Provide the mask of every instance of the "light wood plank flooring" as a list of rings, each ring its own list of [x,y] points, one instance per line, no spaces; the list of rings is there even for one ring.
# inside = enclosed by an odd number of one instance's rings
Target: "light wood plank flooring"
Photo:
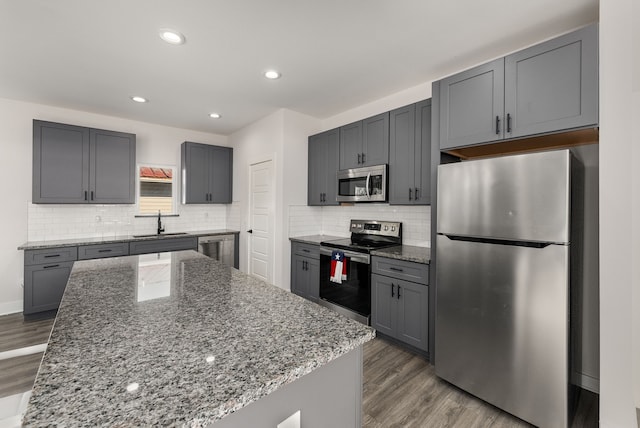
[[[367,428],[420,427],[466,427],[490,427],[494,428],[530,427],[533,426],[461,390],[436,376],[434,367],[422,357],[378,337],[364,346],[363,426]],[[598,395],[582,390],[572,427],[579,428],[598,427]]]
[[[433,367],[424,358],[378,337],[364,346],[363,426],[367,428],[422,427],[489,427],[496,428],[531,427],[527,423],[482,401],[438,378]],[[46,343],[52,328],[55,314],[51,313],[41,318],[24,319],[21,314],[0,316],[0,352]],[[43,353],[39,353],[0,360],[0,398],[29,391],[33,384]],[[572,427],[589,428],[598,426],[598,396],[582,390]]]

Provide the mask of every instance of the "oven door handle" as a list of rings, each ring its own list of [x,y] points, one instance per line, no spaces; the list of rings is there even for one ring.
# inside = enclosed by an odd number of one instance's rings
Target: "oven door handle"
[[[369,265],[370,263],[370,258],[369,254],[360,253],[346,250],[339,250],[344,253],[345,257],[349,258],[354,262],[363,263]],[[319,254],[331,257],[332,253],[334,249],[329,247],[320,247]]]

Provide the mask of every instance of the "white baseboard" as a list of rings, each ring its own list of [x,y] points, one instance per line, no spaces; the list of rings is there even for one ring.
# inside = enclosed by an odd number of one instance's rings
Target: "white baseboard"
[[[18,313],[23,311],[23,300],[15,300],[17,301],[1,302],[0,303],[0,315],[5,315],[14,313]]]
[[[572,383],[582,388],[597,394],[599,394],[599,379],[589,375],[582,373],[574,372],[572,376]]]

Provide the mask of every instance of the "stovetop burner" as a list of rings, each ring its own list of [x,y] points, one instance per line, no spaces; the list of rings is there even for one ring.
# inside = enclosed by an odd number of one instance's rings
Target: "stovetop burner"
[[[349,250],[364,253],[368,253],[372,250],[402,244],[402,224],[398,222],[351,220],[350,231],[351,229],[351,238],[347,238],[336,240],[320,242],[322,246],[345,250]]]

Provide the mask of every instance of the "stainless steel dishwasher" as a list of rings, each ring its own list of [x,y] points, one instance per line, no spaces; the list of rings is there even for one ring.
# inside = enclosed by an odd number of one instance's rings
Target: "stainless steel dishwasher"
[[[219,261],[229,266],[234,267],[235,263],[234,261],[235,249],[235,238],[234,234],[227,234],[223,235],[218,235],[202,236],[198,237],[198,251],[203,254]]]

